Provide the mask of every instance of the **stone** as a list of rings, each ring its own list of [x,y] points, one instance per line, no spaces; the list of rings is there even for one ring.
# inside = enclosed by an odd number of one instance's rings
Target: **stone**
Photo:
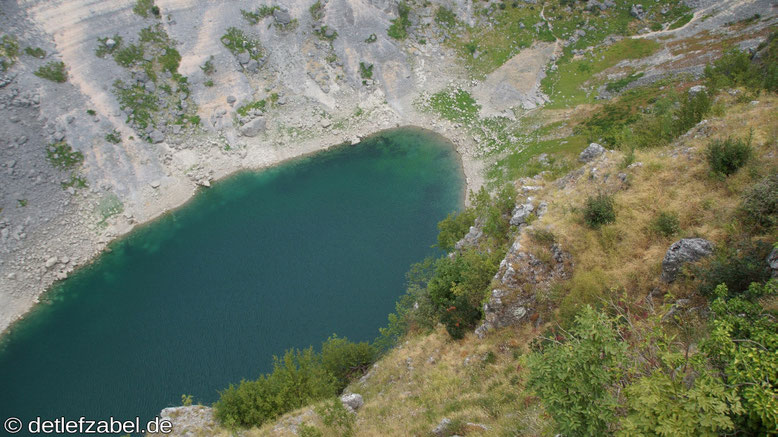
[[[332,38],[335,34],[336,31],[332,28],[328,27],[325,31],[325,37],[330,38]]]
[[[273,12],[273,16],[276,22],[281,25],[285,25],[290,24],[292,20],[291,16],[287,10],[283,9],[275,9]]]
[[[159,180],[154,180],[149,183],[150,186],[155,189],[159,188],[161,184]]]
[[[157,144],[163,142],[165,138],[164,134],[159,130],[155,129],[149,133],[149,139],[150,139],[152,143]]]
[[[519,226],[526,223],[530,215],[534,210],[534,206],[532,202],[528,202],[522,205],[517,205],[512,212],[512,216],[510,220],[510,225],[515,226]]]
[[[643,6],[639,4],[633,4],[630,9],[630,13],[633,17],[638,19],[642,21],[645,17],[645,13],[643,9]]]
[[[113,49],[116,45],[117,43],[114,39],[110,38],[108,38],[105,42],[105,47],[109,49]]]
[[[228,95],[230,96],[227,96],[226,100],[228,104],[233,105],[236,101],[236,97],[232,95]]]
[[[707,90],[706,86],[702,85],[697,85],[690,88],[689,88],[688,92],[690,96],[694,96],[698,94]]]
[[[240,127],[240,131],[241,135],[248,137],[254,137],[261,132],[265,130],[266,126],[266,122],[264,118],[257,118],[248,122]]]
[[[361,408],[364,404],[363,398],[360,394],[353,393],[347,394],[342,395],[340,399],[342,403],[345,407],[353,412],[355,412]]]
[[[251,59],[246,65],[246,70],[250,72],[254,73],[258,72],[259,68],[259,64],[255,59]]]
[[[766,261],[770,268],[772,272],[772,278],[778,278],[778,248],[774,248],[768,256]]]
[[[327,128],[327,127],[331,126],[332,123],[330,119],[325,118],[323,119],[322,119],[320,123],[323,128]]]
[[[433,435],[437,437],[443,437],[447,435],[447,431],[449,427],[451,424],[451,420],[447,418],[443,418],[440,422],[432,431]]]
[[[669,248],[662,262],[662,269],[661,278],[664,282],[669,283],[674,281],[683,265],[689,262],[694,262],[713,253],[714,246],[710,241],[700,238],[686,238],[673,243]]]
[[[597,143],[591,143],[587,148],[583,150],[579,156],[578,160],[585,163],[589,162],[595,159],[600,156],[605,152],[605,148]]]
[[[240,64],[247,64],[251,58],[248,52],[242,52],[237,55],[237,58]]]
[[[58,263],[58,258],[56,257],[49,257],[45,263],[45,265],[46,269],[50,269]]]

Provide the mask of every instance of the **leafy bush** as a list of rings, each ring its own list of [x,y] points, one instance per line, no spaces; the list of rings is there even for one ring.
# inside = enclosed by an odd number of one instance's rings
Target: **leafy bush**
[[[587,306],[579,314],[570,333],[539,345],[538,350],[527,357],[530,374],[526,386],[539,396],[546,411],[554,420],[560,433],[564,435],[587,435],[596,436],[605,435],[609,425],[614,419],[617,406],[616,398],[612,392],[612,386],[621,374],[620,366],[625,354],[626,343],[619,341],[611,319]]]
[[[728,414],[741,412],[742,408],[736,396],[716,374],[705,369],[704,364],[698,364],[695,372],[683,373],[656,371],[649,375],[642,377],[625,388],[625,393],[629,410],[627,415],[622,421],[618,435],[625,437],[639,435],[707,436],[721,435],[734,429],[734,424]],[[678,369],[686,369],[691,368],[680,363]]]
[[[154,0],[136,0],[136,3],[133,8],[133,12],[138,15],[144,18],[148,18],[152,8],[154,5]]]
[[[456,14],[450,9],[444,6],[440,6],[436,11],[435,20],[440,25],[448,27],[452,27],[456,25]]]
[[[741,208],[746,217],[746,222],[766,229],[770,229],[778,224],[778,172],[774,172],[771,175],[766,177],[747,191],[744,194]]]
[[[258,110],[264,112],[267,104],[266,100],[262,99],[257,101],[251,102],[241,106],[235,111],[242,116],[246,116],[252,110]]]
[[[729,300],[731,293],[725,285],[718,286],[715,291],[716,298],[711,305],[713,316],[711,333],[709,339],[703,343],[702,348],[725,376],[726,382],[739,397],[744,407],[734,418],[740,435],[768,435],[778,429],[778,380],[775,376],[778,372],[778,322],[773,314],[767,311],[758,301],[762,297],[778,295],[778,281],[773,280],[764,285],[751,284],[746,292]]]
[[[200,67],[203,72],[205,75],[209,75],[213,74],[216,70],[213,63],[214,59],[213,55],[211,55],[205,63]]]
[[[324,425],[334,431],[338,435],[342,437],[351,437],[355,435],[354,427],[356,420],[355,416],[350,412],[346,408],[337,398],[327,400],[321,405],[315,408],[316,413],[320,416]]]
[[[606,91],[611,92],[617,93],[619,92],[631,83],[642,77],[645,73],[641,72],[639,73],[633,73],[628,75],[621,79],[611,82],[606,85]]]
[[[584,210],[584,220],[589,227],[596,229],[606,224],[613,223],[617,217],[615,217],[614,202],[612,196],[601,193],[596,196],[590,196],[587,198]]]
[[[117,144],[121,142],[121,136],[119,131],[117,130],[113,130],[112,132],[108,133],[105,137],[106,141],[111,142],[109,143]]]
[[[475,216],[475,209],[469,208],[459,213],[451,212],[445,219],[438,223],[438,234],[437,239],[438,243],[438,247],[446,252],[452,252],[457,242],[463,238],[468,232],[470,227],[474,224]]]
[[[162,67],[163,71],[168,71],[172,73],[177,72],[181,59],[181,55],[174,47],[168,47],[164,49],[163,54],[158,57],[158,59]]]
[[[658,215],[652,222],[651,226],[654,231],[655,232],[663,236],[668,237],[675,235],[680,231],[680,227],[678,215],[676,213],[663,211],[658,214]]]
[[[260,20],[269,16],[272,15],[275,10],[279,9],[279,6],[272,6],[262,5],[255,12],[248,11],[241,9],[241,13],[244,18],[252,24],[256,25]]]
[[[674,137],[681,135],[699,123],[710,110],[712,102],[708,93],[703,91],[693,94],[687,93],[685,98],[682,100],[681,105],[674,115],[674,121],[672,126]]]
[[[728,138],[722,141],[718,139],[710,142],[706,150],[706,158],[711,169],[714,173],[726,176],[733,174],[739,169],[746,164],[752,153],[752,149],[750,145],[750,141],[745,141],[741,139],[734,139]]]
[[[98,45],[95,51],[96,56],[103,58],[107,54],[112,54],[121,47],[121,44],[123,40],[122,37],[117,34],[113,35],[115,36],[109,37],[97,38],[98,42]],[[106,44],[109,39],[113,40],[115,44],[110,47]]]
[[[334,335],[322,344],[321,357],[323,368],[335,377],[338,391],[344,389],[351,380],[364,374],[377,358],[377,351],[373,346],[366,342],[354,343],[345,338],[340,338]]]
[[[114,51],[114,60],[122,67],[128,68],[143,60],[144,50],[142,45],[138,44],[131,44],[123,48],[118,49]]]
[[[5,58],[0,63],[0,71],[5,71],[14,64],[19,52],[19,45],[17,39],[11,35],[3,35],[0,39],[0,58]]]
[[[749,287],[751,283],[762,283],[770,279],[770,270],[766,258],[772,247],[768,244],[758,241],[744,241],[732,247],[721,249],[709,263],[691,266],[690,270],[700,281],[699,289],[700,293],[706,296],[713,296],[718,286],[724,284],[735,295],[745,292]]]
[[[372,78],[373,70],[373,64],[366,64],[362,62],[360,62],[360,76],[364,79],[370,79]]]
[[[444,325],[449,335],[454,339],[463,339],[467,332],[472,331],[476,326],[482,315],[480,308],[474,305],[466,296],[462,295],[456,297],[449,307],[445,309],[441,317],[441,321]]]
[[[407,36],[407,27],[411,24],[408,17],[409,16],[410,8],[406,2],[402,1],[398,5],[398,17],[390,21],[392,23],[387,32],[389,37],[399,40],[404,40]]]
[[[25,47],[25,52],[27,55],[41,59],[45,58],[46,54],[45,50],[42,49],[38,47],[32,48],[34,47]]]
[[[65,63],[56,61],[51,61],[38,69],[34,74],[39,77],[55,82],[60,83],[64,83],[67,79],[67,73],[65,69]]]
[[[323,437],[323,433],[319,429],[314,426],[310,425],[306,423],[301,423],[297,429],[300,437]]]
[[[507,241],[507,235],[509,228],[510,215],[515,205],[516,199],[516,194],[515,187],[511,184],[506,184],[492,196],[483,187],[476,193],[471,194],[473,207],[476,215],[483,221],[482,227],[485,235],[495,240],[498,244]]]
[[[221,41],[225,47],[226,47],[236,56],[247,51],[252,59],[258,60],[261,56],[261,47],[259,41],[248,36],[241,30],[235,27],[229,27],[224,35],[222,36]]]
[[[323,5],[320,0],[317,0],[315,3],[310,6],[309,11],[314,21],[319,21],[323,18],[324,14]]]
[[[273,371],[269,374],[263,375],[254,381],[243,381],[237,386],[232,385],[220,393],[220,398],[214,405],[215,416],[225,427],[232,428],[258,426],[284,413],[306,405],[313,401],[333,396],[337,393],[335,378],[324,369],[318,356],[313,352],[312,347],[304,350],[287,351],[282,359],[274,357]]]

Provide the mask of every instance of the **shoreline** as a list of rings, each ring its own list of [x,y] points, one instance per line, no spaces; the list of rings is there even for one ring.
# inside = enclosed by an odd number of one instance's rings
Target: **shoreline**
[[[360,138],[357,143],[348,140],[337,142],[318,136],[309,141],[303,141],[284,156],[265,162],[244,162],[240,165],[220,172],[210,182],[218,183],[241,172],[259,172],[276,167],[295,160],[313,156],[332,149],[352,146],[388,131],[399,129],[417,129],[440,136],[452,149],[456,155],[463,183],[461,206],[467,206],[470,191],[478,189],[483,183],[478,161],[467,152],[469,143],[461,131],[447,122],[432,118],[425,114],[415,114],[419,116],[414,124],[396,121],[390,126],[376,126],[374,120],[367,120],[353,131],[360,133],[349,133],[350,138]],[[89,253],[83,256],[83,260],[68,267],[67,274],[90,266],[100,256],[104,254],[111,244],[143,226],[148,225],[170,213],[187,205],[205,186],[193,182],[185,196],[179,192],[169,193],[154,193],[160,195],[153,211],[145,211],[141,208],[129,208],[125,211],[130,214],[147,212],[142,217],[125,226],[109,226],[112,236],[108,238],[101,238],[85,243],[70,242],[80,249]],[[0,315],[0,345],[6,339],[17,323],[23,320],[41,304],[41,298],[52,290],[53,286],[66,278],[36,281],[16,281],[26,290],[35,290],[26,294],[30,303],[15,311]],[[46,250],[46,245],[36,241],[27,247],[31,250]],[[88,202],[84,199],[75,206],[77,212]],[[202,138],[202,142],[207,142],[207,135]],[[361,133],[367,131],[376,128],[369,133]]]

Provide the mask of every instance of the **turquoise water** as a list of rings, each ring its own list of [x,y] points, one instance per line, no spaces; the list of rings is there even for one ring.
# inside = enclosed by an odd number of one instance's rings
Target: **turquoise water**
[[[28,421],[31,417],[152,418],[164,407],[180,404],[181,394],[192,394],[196,402],[211,404],[225,386],[270,370],[273,355],[293,347],[317,346],[333,332],[354,340],[373,340],[403,291],[404,274],[411,264],[435,253],[436,223],[461,206],[464,184],[457,155],[441,137],[416,129],[402,129],[381,133],[355,146],[342,147],[260,172],[240,173],[196,195],[190,203],[111,245],[112,250],[52,289],[38,306],[4,338],[0,352],[0,422],[11,415]]]

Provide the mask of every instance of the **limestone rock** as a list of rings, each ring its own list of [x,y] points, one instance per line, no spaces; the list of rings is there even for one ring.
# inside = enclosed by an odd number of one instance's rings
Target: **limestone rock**
[[[605,151],[604,147],[597,143],[591,143],[587,148],[582,151],[578,158],[580,162],[586,163],[591,161],[602,155]]]
[[[690,96],[693,96],[700,93],[700,92],[704,92],[707,90],[706,86],[702,85],[697,85],[690,88],[689,88],[688,92]]]
[[[157,129],[153,129],[149,134],[149,138],[151,142],[155,144],[163,142],[165,138],[164,134],[159,130]]]
[[[451,424],[451,420],[447,418],[443,418],[439,424],[433,429],[432,433],[437,437],[442,437],[447,435],[447,431],[449,427]]]
[[[483,236],[482,224],[480,219],[476,219],[474,225],[470,227],[469,232],[460,240],[455,244],[455,250],[461,250],[468,246],[474,246],[480,241]]]
[[[700,238],[686,238],[673,243],[669,248],[662,262],[662,272],[661,277],[663,281],[669,283],[674,281],[682,266],[689,262],[694,262],[713,253],[714,246],[710,241]]]
[[[778,278],[778,248],[774,248],[770,253],[767,258],[767,262],[772,272],[772,278]]]
[[[287,10],[283,9],[275,9],[273,12],[273,16],[276,22],[281,25],[285,25],[290,24],[292,20],[291,16]]]
[[[534,206],[530,200],[528,202],[522,205],[517,205],[512,212],[512,216],[510,220],[510,225],[514,226],[518,226],[526,223],[530,215],[534,210]]]
[[[245,124],[240,128],[240,132],[243,136],[250,137],[254,137],[266,129],[266,122],[264,118],[257,118],[250,121]]]
[[[344,394],[340,399],[344,406],[345,407],[353,412],[355,412],[361,408],[364,404],[363,398],[360,394],[352,393],[350,394]]]

